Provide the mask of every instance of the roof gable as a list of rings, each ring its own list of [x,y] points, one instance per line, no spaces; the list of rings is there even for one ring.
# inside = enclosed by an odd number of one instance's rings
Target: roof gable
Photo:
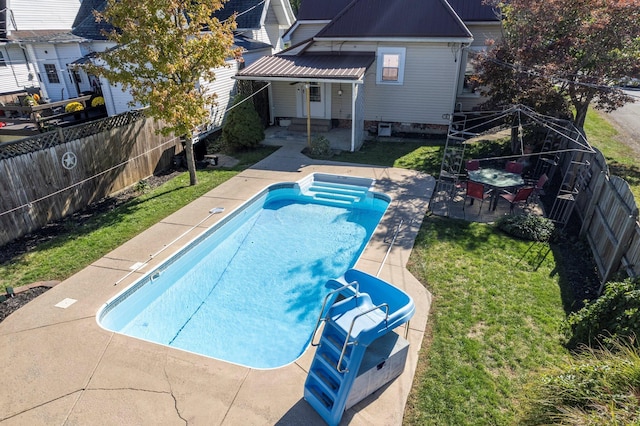
[[[471,37],[471,34],[461,20],[445,0],[354,0],[317,34],[315,38],[446,38]]]

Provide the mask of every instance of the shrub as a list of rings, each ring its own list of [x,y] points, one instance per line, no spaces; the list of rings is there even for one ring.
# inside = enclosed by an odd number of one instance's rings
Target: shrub
[[[65,112],[69,113],[82,111],[84,108],[81,103],[77,102],[73,101],[75,102],[71,102],[65,106]]]
[[[637,425],[640,417],[640,401],[637,396],[640,392],[640,355],[637,348],[627,344],[617,343],[614,351],[604,350],[592,350],[581,353],[578,357],[570,359],[565,365],[556,368],[551,372],[538,375],[527,389],[524,398],[522,419],[518,424],[609,425]]]
[[[603,294],[598,298],[588,303],[578,311],[570,314],[561,326],[566,346],[572,349],[580,345],[614,347],[620,338],[634,338],[640,334],[640,286],[637,280],[628,279],[621,282],[613,282],[607,283]]]
[[[251,101],[244,96],[237,96],[234,102],[234,106],[229,112],[225,123],[222,130],[222,136],[224,144],[231,150],[238,150],[258,147],[257,146],[263,141],[265,136],[262,122]]]
[[[95,108],[99,106],[104,106],[105,104],[104,98],[102,96],[98,96],[94,98],[93,99],[91,102],[91,106]]]
[[[506,233],[515,237],[527,240],[545,242],[550,240],[555,229],[554,223],[550,219],[534,215],[511,215],[500,218],[496,223],[497,227]]]
[[[329,140],[325,137],[321,135],[318,135],[311,140],[310,145],[310,156],[317,158],[327,158],[331,157],[332,153]]]

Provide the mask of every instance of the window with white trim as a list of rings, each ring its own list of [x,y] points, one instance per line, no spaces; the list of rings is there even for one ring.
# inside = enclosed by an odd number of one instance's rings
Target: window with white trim
[[[49,83],[60,83],[60,80],[58,76],[55,64],[44,64],[45,74],[46,72],[47,78]]]
[[[406,48],[400,48],[380,47],[377,52],[377,73],[376,80],[377,84],[394,84],[399,85],[403,84],[405,60]]]

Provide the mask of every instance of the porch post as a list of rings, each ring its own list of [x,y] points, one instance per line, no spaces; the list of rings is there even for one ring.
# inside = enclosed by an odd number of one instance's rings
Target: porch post
[[[355,152],[355,142],[356,120],[356,109],[357,87],[356,83],[352,83],[352,91],[351,89],[352,95],[352,122],[351,141],[351,145],[350,152]]]

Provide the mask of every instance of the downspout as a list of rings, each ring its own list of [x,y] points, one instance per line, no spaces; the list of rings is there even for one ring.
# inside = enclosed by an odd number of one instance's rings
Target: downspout
[[[275,123],[275,113],[274,109],[275,107],[273,101],[272,84],[269,84],[269,86],[267,89],[269,108],[270,118],[269,116],[270,121],[269,125],[274,125]]]

